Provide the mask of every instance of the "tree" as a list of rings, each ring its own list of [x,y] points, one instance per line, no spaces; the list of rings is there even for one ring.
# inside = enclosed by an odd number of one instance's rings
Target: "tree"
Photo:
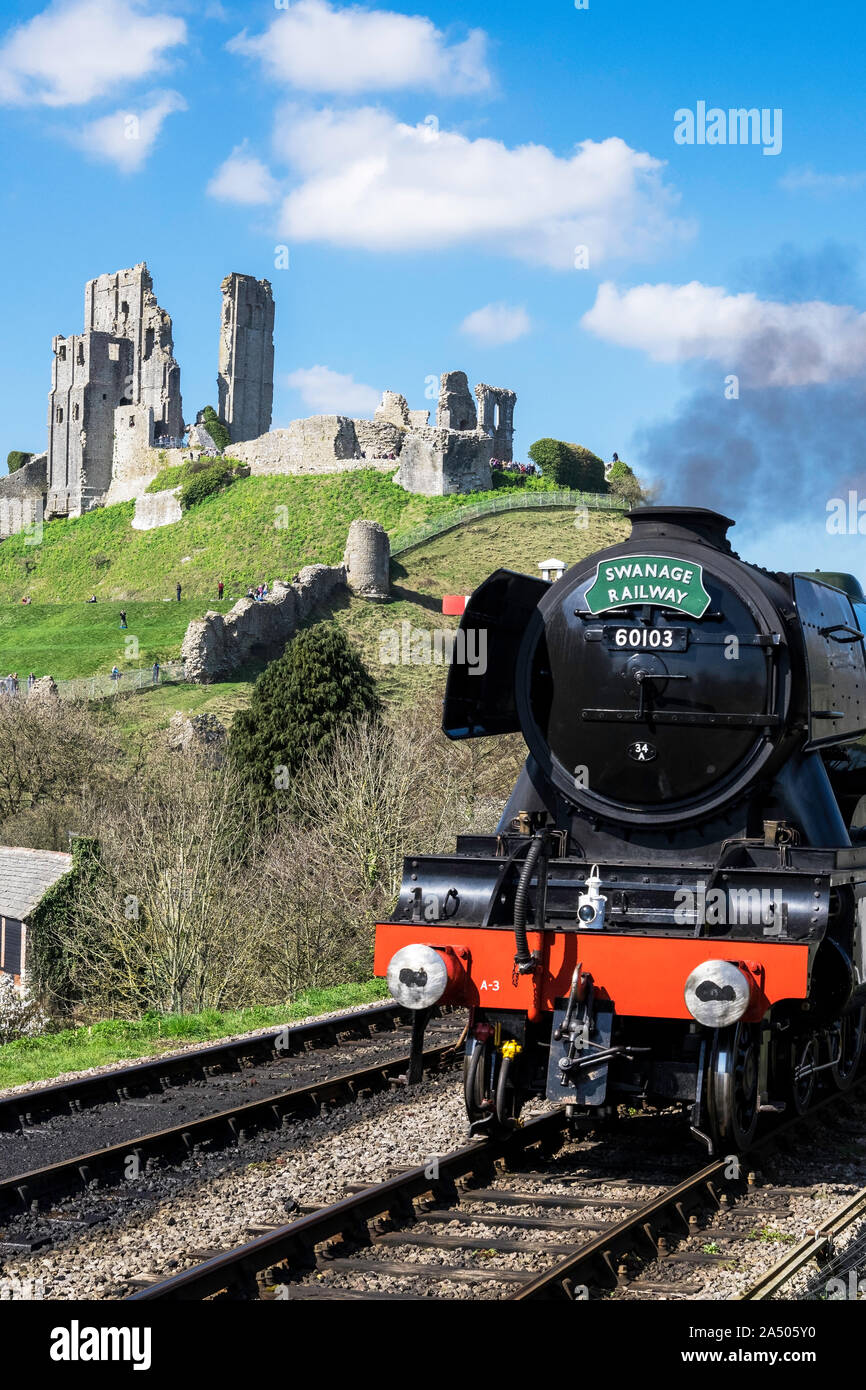
[[[541,468],[542,474],[558,487],[600,493],[607,491],[602,459],[584,446],[544,437],[536,442],[529,449],[529,457]]]
[[[250,708],[234,715],[228,750],[235,767],[250,783],[262,801],[274,803],[274,792],[288,789],[308,755],[329,752],[339,731],[366,719],[379,717],[381,706],[373,680],[364,663],[341,630],[332,624],[319,624],[297,634],[281,658],[271,663],[255,683]]]
[[[118,796],[98,826],[99,848],[94,870],[80,875],[72,903],[53,927],[53,988],[102,1016],[116,1011],[127,1017],[149,1007],[160,1012],[193,1012],[256,996],[250,980],[258,915],[256,858],[261,844],[255,814],[236,775],[227,767],[210,768],[195,752],[157,750],[131,784],[118,790]]]
[[[629,465],[623,459],[618,459],[611,465],[608,475],[608,484],[610,492],[621,499],[629,506],[635,506],[645,499],[644,492],[639,480]]]
[[[8,473],[11,474],[29,462],[35,456],[31,453],[17,450],[12,450],[7,455],[7,465]]]
[[[218,416],[213,407],[208,405],[202,410],[202,424],[210,435],[218,449],[224,450],[230,442],[230,432],[227,426]]]

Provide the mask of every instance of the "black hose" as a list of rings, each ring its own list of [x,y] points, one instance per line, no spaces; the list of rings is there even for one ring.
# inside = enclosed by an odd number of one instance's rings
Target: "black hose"
[[[501,1126],[506,1127],[508,1122],[507,1103],[507,1088],[511,1064],[511,1059],[503,1055],[500,1062],[500,1066],[495,1095],[495,1111],[498,1122]]]
[[[532,955],[529,948],[526,926],[528,893],[530,881],[544,843],[544,835],[541,831],[535,835],[530,844],[520,875],[514,899],[514,927],[516,947],[515,960],[519,969],[530,966],[532,962]]]

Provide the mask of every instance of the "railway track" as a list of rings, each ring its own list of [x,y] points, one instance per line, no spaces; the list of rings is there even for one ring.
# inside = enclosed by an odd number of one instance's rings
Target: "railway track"
[[[853,1226],[866,1220],[866,1188],[852,1197],[784,1254],[782,1258],[762,1274],[738,1297],[739,1301],[764,1301],[786,1296],[796,1276],[814,1262],[820,1266],[820,1277],[807,1285],[806,1295],[818,1296],[819,1288],[825,1295],[830,1280],[838,1280],[841,1286],[836,1295],[844,1298],[858,1298],[862,1265],[859,1271],[854,1263],[857,1253],[862,1258],[865,1243],[862,1237],[855,1243],[855,1251],[837,1255],[837,1244],[841,1236]]]
[[[134,1134],[124,1140],[0,1178],[0,1220],[7,1229],[0,1229],[0,1251],[26,1253],[53,1243],[61,1228],[53,1222],[69,1222],[69,1213],[52,1214],[51,1204],[100,1186],[121,1183],[144,1172],[151,1161],[170,1164],[230,1145],[240,1145],[258,1132],[289,1129],[296,1119],[319,1115],[337,1106],[399,1084],[405,1079],[410,1054],[393,1045],[372,1064],[330,1073],[247,1101],[248,1090],[236,1087],[232,1105],[158,1129]],[[458,1061],[452,1037],[424,1050],[425,1071],[430,1072]],[[395,1019],[389,1034],[394,1043],[406,1043]],[[221,1063],[236,1055],[222,1048],[215,1050]],[[332,1020],[336,1038],[344,1020]],[[383,1016],[378,1010],[371,1021],[379,1023]],[[303,1038],[295,1038],[297,1048]]]
[[[165,1092],[169,1088],[272,1060],[277,1055],[284,1060],[312,1050],[323,1050],[388,1034],[412,1023],[412,1013],[389,1000],[344,1014],[281,1027],[267,1032],[150,1059],[41,1088],[19,1091],[0,1097],[0,1135],[36,1126],[55,1116],[79,1114],[84,1109],[104,1104],[120,1104]]]
[[[237,1299],[422,1299],[428,1297],[577,1300],[609,1296],[698,1297],[704,1285],[689,1278],[709,1265],[729,1263],[729,1255],[714,1253],[715,1223],[733,1208],[748,1217],[756,1198],[753,1165],[775,1145],[789,1143],[849,1097],[831,1094],[805,1115],[780,1124],[741,1161],[725,1156],[695,1168],[678,1180],[638,1162],[627,1179],[578,1173],[584,1156],[569,1149],[564,1111],[555,1109],[505,1136],[481,1139],[357,1191],[282,1226],[262,1231],[249,1241],[159,1282],[144,1281],[132,1300],[196,1300],[219,1296]]]

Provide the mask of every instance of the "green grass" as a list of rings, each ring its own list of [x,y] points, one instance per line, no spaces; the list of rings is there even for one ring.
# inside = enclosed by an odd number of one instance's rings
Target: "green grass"
[[[133,503],[121,503],[74,518],[46,522],[39,545],[22,533],[0,544],[0,603],[18,603],[25,593],[38,603],[84,601],[94,592],[100,600],[160,600],[174,596],[175,582],[181,581],[186,597],[210,598],[222,578],[228,593],[245,593],[248,585],[291,576],[306,563],[337,563],[342,557],[350,522],[358,517],[377,520],[393,535],[488,498],[501,498],[501,491],[429,498],[408,493],[378,471],[365,469],[342,474],[240,478],[226,491],[203,501],[171,525],[144,532],[131,529]]]
[[[458,620],[442,616],[441,599],[445,593],[468,593],[499,566],[538,575],[538,561],[554,556],[570,564],[584,555],[624,539],[629,524],[617,513],[590,512],[586,529],[576,528],[571,510],[552,508],[506,512],[475,520],[418,545],[392,561],[392,596],[386,603],[371,603],[341,594],[313,620],[330,615],[358,645],[385,698],[403,705],[444,678],[443,666],[393,666],[380,662],[381,631],[409,622],[412,627],[455,629]],[[210,607],[224,611],[246,586],[227,582],[226,602],[184,597],[181,603],[127,600],[0,606],[0,676],[7,672],[51,674],[60,679],[108,672],[115,661],[121,669],[177,658],[187,623]],[[116,719],[124,732],[148,734],[166,726],[177,709],[188,715],[211,712],[228,725],[235,710],[247,705],[255,670],[212,686],[170,685],[125,696],[120,689],[115,704]],[[139,637],[139,658],[125,658],[124,639],[129,635]],[[129,633],[119,630],[119,607],[127,610]],[[447,499],[419,499],[398,491],[413,504]],[[231,491],[236,490],[259,480],[240,480]],[[291,577],[291,564],[273,572]],[[7,542],[0,546],[1,563]],[[358,474],[345,476],[346,484]]]
[[[445,594],[468,594],[500,566],[539,577],[538,562],[554,557],[569,565],[585,555],[624,540],[629,524],[618,513],[590,512],[587,529],[576,529],[570,509],[551,509],[507,512],[474,521],[422,544],[392,561],[392,588],[390,600],[378,605],[343,594],[332,603],[329,612],[358,646],[386,701],[410,703],[418,691],[444,680],[444,665],[394,665],[381,662],[383,629],[392,628],[402,635],[402,623],[407,620],[413,628],[456,630],[458,618],[442,616],[441,601]]]
[[[349,983],[325,989],[309,989],[285,1006],[258,1007],[222,1012],[210,1010],[194,1015],[147,1015],[139,1020],[106,1020],[93,1025],[0,1045],[0,1088],[32,1081],[43,1080],[120,1061],[157,1055],[191,1042],[212,1040],[291,1022],[388,997],[385,981],[375,979],[360,983]]]
[[[202,617],[207,607],[226,612],[231,604],[182,599],[181,601],[152,602],[124,601],[88,603],[34,603],[30,605],[0,605],[0,675],[15,670],[21,676],[33,670],[37,676],[51,674],[56,680],[109,673],[115,663],[122,671],[151,665],[156,658],[161,662],[179,658],[182,640],[190,619]],[[127,611],[127,630],[120,629],[119,609]]]

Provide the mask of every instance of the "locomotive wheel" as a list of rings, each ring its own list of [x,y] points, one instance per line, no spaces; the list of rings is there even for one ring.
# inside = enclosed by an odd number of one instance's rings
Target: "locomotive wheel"
[[[796,1115],[802,1115],[808,1110],[814,1095],[816,1080],[815,1068],[818,1057],[818,1039],[814,1033],[807,1033],[796,1039],[792,1045],[791,1052],[789,1091],[793,1110]]]
[[[866,1005],[844,1015],[838,1022],[838,1056],[831,1068],[831,1076],[838,1089],[847,1091],[853,1083],[861,1060],[866,1032]]]
[[[739,1022],[727,1028],[716,1031],[712,1049],[707,1087],[708,1110],[712,1135],[718,1149],[746,1150],[753,1141],[758,1122],[758,1080],[759,1040],[756,1030],[750,1025]]]

